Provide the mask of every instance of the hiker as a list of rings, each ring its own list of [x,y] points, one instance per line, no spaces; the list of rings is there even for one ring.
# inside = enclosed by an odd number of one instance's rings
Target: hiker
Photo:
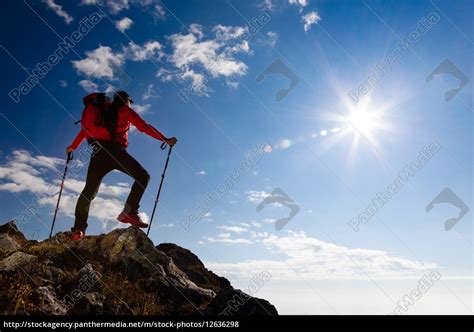
[[[85,235],[85,231],[88,225],[87,220],[91,202],[95,197],[104,176],[112,170],[118,170],[130,176],[135,180],[123,210],[118,217],[118,221],[137,227],[145,228],[149,225],[142,221],[138,214],[139,203],[150,179],[148,172],[127,152],[128,142],[128,132],[131,124],[144,133],[171,146],[175,145],[177,141],[176,137],[167,138],[162,133],[146,122],[129,106],[134,102],[126,91],[117,91],[114,95],[111,104],[103,93],[97,93],[89,95],[84,98],[85,108],[82,115],[81,129],[71,145],[66,150],[69,156],[81,143],[86,137],[89,144],[94,147],[89,164],[85,186],[77,202],[75,213],[75,223],[72,229],[72,240],[81,240]]]

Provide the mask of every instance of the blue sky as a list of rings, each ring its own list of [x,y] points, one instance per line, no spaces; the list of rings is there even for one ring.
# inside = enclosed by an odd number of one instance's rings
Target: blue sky
[[[180,140],[173,152],[150,237],[155,243],[174,242],[195,252],[206,264],[244,290],[254,275],[267,270],[272,276],[255,295],[269,299],[283,313],[387,313],[428,274],[436,270],[442,276],[407,313],[472,313],[472,210],[468,211],[452,229],[445,232],[444,221],[458,214],[456,206],[441,203],[427,213],[424,208],[446,187],[472,209],[472,3],[465,1],[363,1],[187,1],[121,0],[116,2],[87,0],[77,1],[8,1],[1,28],[2,98],[0,161],[0,219],[7,221],[22,215],[38,193],[44,195],[36,213],[18,225],[30,237],[47,238],[57,195],[57,173],[63,170],[65,148],[80,129],[74,123],[82,112],[82,96],[93,90],[112,92],[117,86],[125,89],[134,97],[135,107],[149,123]],[[99,234],[120,226],[115,220],[132,182],[124,174],[112,173],[107,176],[91,211],[88,234]],[[130,133],[130,151],[153,176],[142,201],[142,212],[150,216],[165,157],[157,141],[136,131]],[[185,230],[179,223],[197,210],[208,192],[214,191],[247,159],[249,151],[266,143],[265,151],[201,220]],[[70,229],[75,201],[84,184],[87,163],[77,163],[69,175],[55,231]],[[358,222],[358,232],[348,224],[369,207],[373,198],[398,180],[400,170],[416,161],[424,148],[432,151],[410,177],[399,182],[398,191],[365,223]],[[61,40],[77,31],[81,31],[80,40],[35,84],[27,88],[23,85],[38,63],[42,63],[55,53]],[[275,220],[288,216],[288,209],[274,203],[257,213],[256,206],[276,188],[281,188],[299,207],[299,213],[280,231],[275,230]],[[275,100],[276,91],[289,87],[289,80],[281,75],[268,75],[259,83],[256,78],[278,58],[299,81],[282,101]],[[448,68],[458,68],[469,81],[450,101],[445,101],[445,92],[460,85],[453,75],[438,75],[427,83],[424,79],[447,58]],[[89,23],[86,33],[79,28],[86,17]],[[402,39],[408,38],[409,47],[400,51]],[[374,73],[386,61],[392,61],[389,67]]]

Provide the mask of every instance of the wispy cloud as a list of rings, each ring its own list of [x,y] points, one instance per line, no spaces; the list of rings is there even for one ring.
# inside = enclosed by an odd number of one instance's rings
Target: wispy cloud
[[[270,46],[274,47],[276,44],[279,37],[278,33],[272,31],[268,31],[267,33],[268,39],[268,43],[269,41]]]
[[[346,278],[355,279],[380,278],[398,278],[418,276],[423,272],[438,268],[437,263],[422,263],[391,254],[385,251],[369,249],[351,248],[336,244],[323,241],[307,235],[303,232],[296,232],[288,231],[286,235],[280,237],[269,233],[254,233],[251,242],[260,244],[273,253],[279,255],[282,259],[272,260],[250,260],[233,263],[220,263],[206,262],[206,266],[217,272],[230,277],[241,278],[247,278],[256,270],[267,270],[271,272],[275,279],[286,280],[300,280],[301,276],[307,279],[342,279]],[[229,238],[212,239],[216,242],[238,243]],[[237,239],[241,242],[248,239]]]
[[[143,100],[145,100],[159,98],[159,94],[158,93],[154,91],[154,86],[153,84],[149,84],[147,87],[147,88],[142,97]]]
[[[155,5],[152,12],[154,17],[158,19],[163,19],[166,17],[166,13],[164,8],[162,4],[159,3]]]
[[[150,108],[151,108],[151,104],[145,104],[143,105],[135,104],[132,107],[138,114],[142,115],[149,112]]]
[[[158,224],[157,227],[162,228],[171,228],[175,226],[175,224],[171,223],[167,224]]]
[[[270,195],[270,193],[265,191],[264,191],[251,190],[246,192],[247,198],[250,202],[258,204],[264,200],[264,199]]]
[[[86,92],[91,93],[98,90],[98,85],[95,83],[89,80],[82,80],[77,83],[86,91]]]
[[[247,239],[241,238],[239,238],[233,239],[226,236],[222,236],[217,238],[210,237],[204,238],[210,243],[216,243],[235,244],[250,244],[253,242]],[[203,243],[205,242],[200,241]]]
[[[228,232],[231,232],[239,234],[249,231],[246,229],[248,228],[236,226],[217,226],[217,228]]]
[[[308,5],[308,0],[288,0],[289,5],[290,4],[297,5],[300,9],[300,11],[305,7]]]
[[[125,58],[133,61],[137,61],[141,62],[152,59],[159,60],[163,56],[162,49],[162,45],[157,41],[148,41],[142,45],[138,45],[133,42],[130,42],[127,47],[125,47],[123,51]]]
[[[54,2],[54,0],[43,0],[43,2],[47,4],[48,7],[52,10],[59,16],[63,18],[66,24],[70,24],[73,20],[73,17],[66,12],[62,7]]]

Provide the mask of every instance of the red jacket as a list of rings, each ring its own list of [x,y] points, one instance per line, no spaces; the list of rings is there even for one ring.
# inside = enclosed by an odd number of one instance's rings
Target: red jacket
[[[115,138],[115,141],[126,147],[128,146],[128,132],[130,128],[130,124],[133,124],[138,130],[162,141],[166,138],[162,133],[142,119],[134,110],[125,105],[118,109],[117,134]],[[94,126],[95,119],[99,110],[91,104],[84,109],[81,122],[81,129],[71,145],[74,150],[80,145],[85,138],[87,139],[94,138],[100,140],[112,140],[108,131],[105,127]]]

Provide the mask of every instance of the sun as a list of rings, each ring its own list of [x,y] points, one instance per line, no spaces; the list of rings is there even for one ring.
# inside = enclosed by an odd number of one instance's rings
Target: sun
[[[352,125],[354,129],[358,131],[363,135],[367,135],[372,134],[374,130],[377,126],[379,119],[378,121],[377,117],[375,113],[368,110],[361,109],[359,110],[354,110],[348,117],[347,121]]]
[[[393,125],[389,120],[387,114],[392,107],[392,105],[385,103],[374,103],[370,96],[365,96],[356,104],[351,101],[345,101],[344,106],[345,110],[340,113],[342,119],[340,119],[345,125],[346,129],[351,132],[352,132],[354,139],[360,139],[371,145],[378,147],[380,137],[381,138],[389,132],[393,132]]]
[[[373,101],[370,96],[364,96],[356,105],[353,101],[343,97],[341,107],[337,112],[333,113],[330,117],[333,121],[337,122],[337,125],[340,129],[337,134],[325,142],[324,149],[329,149],[335,144],[348,143],[348,151],[346,159],[346,167],[350,169],[357,158],[360,154],[361,147],[368,148],[377,155],[380,156],[382,149],[380,143],[383,139],[390,138],[396,131],[392,120],[390,122],[390,111],[393,110],[393,105],[386,103],[378,103]]]

